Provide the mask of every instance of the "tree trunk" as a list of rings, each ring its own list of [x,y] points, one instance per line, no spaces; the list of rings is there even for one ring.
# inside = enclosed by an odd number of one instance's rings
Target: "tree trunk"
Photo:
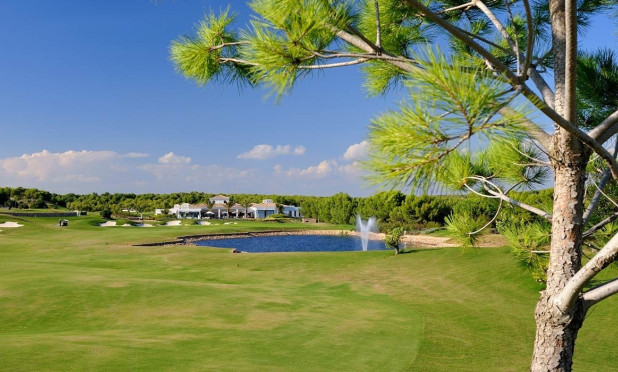
[[[554,173],[554,204],[552,218],[552,238],[546,290],[542,292],[535,314],[537,329],[531,371],[570,371],[575,341],[585,315],[585,311],[580,300],[574,306],[563,313],[553,302],[553,298],[563,289],[567,282],[581,267],[581,236],[583,229],[583,220],[585,180],[585,174],[588,152],[581,143],[563,130],[559,130],[555,135],[552,154]]]
[[[550,157],[554,172],[554,202],[552,218],[552,236],[546,290],[542,292],[535,313],[537,327],[531,371],[571,371],[576,338],[585,316],[585,310],[581,300],[577,300],[572,306],[562,311],[556,306],[554,299],[562,290],[568,281],[581,268],[581,243],[582,239],[586,164],[589,156],[589,150],[571,135],[556,126]],[[567,120],[576,124],[575,71],[577,41],[576,24],[576,0],[549,0],[552,34],[552,47],[554,59],[555,110]]]
[[[575,344],[576,339],[585,317],[585,311],[580,300],[578,301],[573,309],[564,315],[552,302],[552,297],[545,291],[541,296],[536,308],[535,315],[537,327],[531,371],[535,372],[548,371],[571,371]]]

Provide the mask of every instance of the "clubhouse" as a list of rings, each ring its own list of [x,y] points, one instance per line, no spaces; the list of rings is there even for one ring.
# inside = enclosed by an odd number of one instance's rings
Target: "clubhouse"
[[[265,218],[274,214],[281,213],[289,217],[298,218],[302,217],[300,211],[300,207],[288,205],[278,205],[271,199],[266,199],[259,203],[252,203],[246,208],[242,205],[237,203],[229,205],[229,197],[222,195],[218,195],[209,199],[210,204],[188,204],[190,203],[175,204],[174,207],[169,209],[168,213],[175,215],[180,219],[206,219],[215,218],[219,219],[226,218]],[[155,215],[163,213],[163,209],[155,209]]]

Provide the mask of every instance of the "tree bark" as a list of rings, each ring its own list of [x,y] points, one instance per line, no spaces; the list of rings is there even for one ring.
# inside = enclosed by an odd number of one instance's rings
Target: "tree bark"
[[[552,217],[552,237],[546,290],[542,292],[535,313],[537,327],[531,371],[571,371],[575,344],[578,332],[582,325],[586,311],[581,297],[566,309],[559,309],[555,300],[567,283],[581,267],[581,247],[583,224],[585,177],[586,164],[589,156],[589,150],[571,134],[556,125],[550,156],[554,172],[554,203]],[[555,99],[554,106],[557,112],[568,121],[574,124],[576,120],[575,101],[575,48],[577,40],[574,30],[575,0],[549,0],[552,29],[552,48],[554,56]]]
[[[581,299],[576,301],[575,305],[563,312],[554,304],[554,299],[565,286],[567,282],[581,267],[581,240],[582,240],[585,179],[585,166],[588,156],[582,144],[564,131],[557,131],[554,145],[553,158],[555,187],[554,192],[554,207],[552,215],[552,239],[546,291],[542,292],[535,314],[537,329],[531,371],[570,371],[576,338],[585,316],[585,310]]]

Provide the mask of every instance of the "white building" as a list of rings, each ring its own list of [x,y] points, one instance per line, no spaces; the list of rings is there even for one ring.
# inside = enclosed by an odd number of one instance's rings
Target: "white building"
[[[214,196],[209,199],[210,203],[217,204],[229,204],[229,197],[222,195],[218,195]]]
[[[274,214],[278,213],[277,205],[270,199],[266,199],[260,203],[256,204],[252,204],[247,210],[248,216],[255,218],[264,218]]]
[[[298,207],[289,205],[284,205],[283,204],[281,213],[289,217],[298,218],[302,217],[301,214],[300,209],[302,208]]]
[[[191,205],[188,203],[184,203],[182,204],[175,204],[173,208],[169,209],[169,214],[175,214],[177,218],[182,219],[199,219],[206,218],[212,215],[212,212],[210,212],[206,204],[201,204]]]

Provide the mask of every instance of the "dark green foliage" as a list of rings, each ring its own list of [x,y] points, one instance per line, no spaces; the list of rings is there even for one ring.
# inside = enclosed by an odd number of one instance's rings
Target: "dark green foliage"
[[[380,192],[372,196],[358,200],[358,207],[356,213],[360,215],[364,219],[375,216],[379,222],[384,222],[389,220],[390,215],[393,210],[402,205],[406,198],[406,196],[400,192]]]
[[[590,128],[594,127],[611,114],[618,106],[618,61],[614,52],[608,49],[604,49],[591,53],[580,53],[577,62],[577,76],[578,110],[579,119],[583,126]]]
[[[0,207],[5,206],[5,204],[9,201],[10,197],[10,193],[5,190],[4,188],[0,188]]]
[[[453,205],[453,214],[466,214],[472,218],[488,217],[488,216],[492,217],[496,214],[498,206],[498,201],[494,199],[491,199],[478,196],[470,196],[459,199],[458,202]]]
[[[36,200],[28,207],[35,209],[44,209],[48,208],[47,203],[41,198]]]
[[[110,219],[112,215],[112,211],[109,209],[105,209],[101,211],[100,214],[101,217],[106,219]]]

